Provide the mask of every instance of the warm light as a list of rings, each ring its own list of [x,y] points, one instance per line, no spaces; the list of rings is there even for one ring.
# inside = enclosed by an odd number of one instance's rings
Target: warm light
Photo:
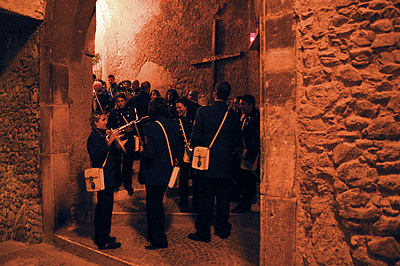
[[[252,33],[254,32],[250,33],[250,43],[251,43],[255,40],[257,33],[256,32]]]

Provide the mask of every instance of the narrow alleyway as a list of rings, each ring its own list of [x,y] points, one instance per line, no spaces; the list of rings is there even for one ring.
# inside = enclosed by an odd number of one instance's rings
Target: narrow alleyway
[[[233,265],[259,265],[259,204],[253,204],[252,213],[231,214],[230,221],[233,225],[232,234],[229,239],[223,240],[213,234],[211,243],[195,242],[187,238],[188,233],[194,232],[194,225],[197,214],[191,213],[180,213],[177,204],[179,199],[177,188],[168,189],[164,199],[164,204],[166,216],[166,228],[169,244],[169,248],[152,251],[144,249],[147,244],[146,236],[145,194],[144,188],[136,182],[134,195],[130,198],[125,190],[116,191],[113,218],[112,234],[122,243],[121,249],[98,251],[92,240],[93,230],[91,223],[65,229],[56,233],[56,241],[57,245],[74,254],[85,258],[89,261],[103,265],[112,263],[112,265]],[[237,203],[231,203],[232,209]]]

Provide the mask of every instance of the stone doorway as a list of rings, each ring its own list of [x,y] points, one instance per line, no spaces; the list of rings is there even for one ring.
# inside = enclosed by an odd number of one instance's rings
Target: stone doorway
[[[88,159],[85,153],[85,137],[89,132],[87,120],[90,108],[91,90],[83,88],[91,88],[91,60],[85,54],[90,53],[93,48],[93,8],[96,1],[74,1],[75,5],[80,7],[78,11],[71,12],[63,21],[53,20],[49,14],[45,37],[42,43],[42,48],[44,52],[41,68],[41,114],[48,122],[41,125],[43,134],[42,139],[44,144],[42,154],[43,195],[44,217],[45,239],[51,241],[54,237],[54,231],[64,226],[64,221],[69,220],[68,215],[72,215],[76,218],[83,213],[88,213],[80,207],[91,202],[91,198],[84,195],[80,192],[84,190],[82,179],[82,169],[87,167]],[[55,1],[54,10],[48,10],[47,14],[59,13],[64,7]],[[67,25],[73,25],[73,29],[66,29],[68,38],[64,38],[66,33],[55,29],[65,29],[67,20]],[[71,213],[70,206],[74,206]]]

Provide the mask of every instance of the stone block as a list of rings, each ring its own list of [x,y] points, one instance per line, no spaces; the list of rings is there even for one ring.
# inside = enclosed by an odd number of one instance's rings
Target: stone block
[[[265,21],[266,25],[265,28],[267,37],[266,41],[266,45],[268,49],[284,48],[289,47],[293,47],[295,43],[295,33],[293,29],[294,20],[292,12],[290,14],[280,17],[267,18]]]
[[[266,154],[268,154],[262,164],[265,172],[264,176],[266,180],[263,181],[260,189],[268,196],[283,196],[288,197],[292,196],[293,191],[294,175],[296,156],[295,129],[295,116],[292,110],[284,107],[270,107],[265,112],[266,117],[264,121],[268,121],[265,123],[261,123],[260,130],[265,132],[265,147],[267,147]]]
[[[260,246],[260,265],[276,266],[287,265],[294,265],[294,257],[296,229],[296,213],[297,201],[293,198],[269,197],[261,194],[261,200],[264,204],[261,205],[260,230],[262,232]]]
[[[53,106],[42,106],[40,110],[42,148],[42,153],[60,153],[67,152],[69,143],[68,139],[69,121],[69,111],[67,105],[57,105]]]
[[[294,95],[295,81],[295,72],[284,71],[286,72],[272,73],[265,73],[263,79],[266,84],[261,93],[263,99],[261,102],[268,104],[284,104],[289,100],[293,99]]]
[[[267,15],[271,14],[272,15],[289,13],[291,14],[293,13],[293,9],[294,1],[284,1],[276,0],[273,0],[269,1],[265,1],[265,7],[266,13]]]
[[[347,185],[351,187],[365,188],[378,180],[378,173],[376,169],[370,167],[366,164],[361,163],[357,160],[352,160],[354,161],[347,162],[340,165],[337,169],[337,178],[344,182]]]

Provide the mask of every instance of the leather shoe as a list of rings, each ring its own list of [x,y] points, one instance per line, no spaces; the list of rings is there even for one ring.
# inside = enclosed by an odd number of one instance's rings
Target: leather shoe
[[[206,243],[211,241],[211,236],[207,237],[201,236],[197,233],[190,233],[189,235],[188,233],[188,238],[192,240],[197,241],[206,242]]]
[[[230,235],[230,233],[226,234],[218,233],[213,233],[222,239],[228,239]]]
[[[107,238],[106,236],[106,241],[107,243],[114,242],[116,241],[116,237],[112,236],[108,236]],[[103,244],[100,244],[101,242],[94,241],[96,242],[94,242],[97,246],[101,246]],[[104,243],[103,247],[105,245]]]
[[[121,247],[121,243],[119,242],[110,242],[104,245],[99,245],[98,248],[99,250],[110,249],[116,249]]]
[[[162,244],[158,245],[150,244],[151,245],[147,245],[146,244],[145,249],[149,250],[153,250],[167,248],[168,246],[168,244]]]

